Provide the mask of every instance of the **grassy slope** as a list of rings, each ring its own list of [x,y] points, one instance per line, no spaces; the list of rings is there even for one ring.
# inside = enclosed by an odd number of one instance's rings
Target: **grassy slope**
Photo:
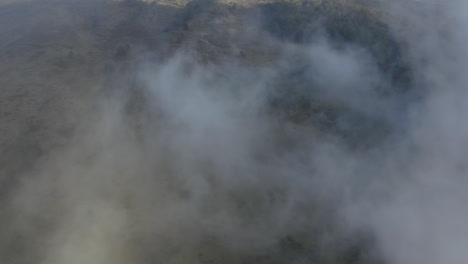
[[[90,96],[104,92],[102,86],[115,88],[129,86],[131,76],[126,75],[131,60],[142,50],[157,50],[166,57],[185,46],[193,47],[203,63],[220,63],[226,60],[237,60],[248,65],[262,67],[274,65],[280,56],[280,46],[284,43],[303,43],[315,32],[305,30],[318,19],[326,18],[324,24],[330,36],[338,42],[356,43],[370,48],[381,63],[382,71],[389,71],[386,67],[398,59],[397,47],[377,9],[371,8],[356,1],[293,1],[274,3],[267,1],[256,2],[255,10],[263,14],[267,22],[254,27],[255,32],[259,32],[254,39],[241,37],[253,26],[245,23],[245,19],[252,11],[253,1],[233,1],[225,0],[215,5],[203,5],[202,1],[195,2],[162,0],[159,5],[127,2],[118,3],[89,1],[54,2],[50,1],[34,1],[28,4],[15,1],[1,2],[0,13],[0,43],[0,82],[1,86],[0,105],[0,150],[0,192],[5,193],[6,189],[15,184],[16,176],[29,169],[44,152],[67,143],[74,131],[75,123],[81,113],[93,106]],[[279,239],[277,248],[260,256],[247,256],[244,263],[265,263],[280,262],[288,263],[291,259],[278,259],[279,252],[287,252],[282,256],[312,256],[322,263],[358,263],[362,248],[345,248],[331,256],[322,256],[313,250],[313,242],[295,235]],[[288,122],[306,122],[311,115],[325,113],[337,114],[339,106],[327,102],[317,105],[311,105],[300,95],[280,107],[280,111],[287,112]],[[225,256],[231,254],[220,249],[209,260],[220,263]],[[295,87],[296,82],[277,84],[286,87]],[[298,72],[294,71],[283,79],[292,79]],[[18,22],[17,17],[25,18]]]
[[[93,85],[108,80],[110,75],[126,76],[118,73],[125,70],[126,60],[141,49],[158,50],[166,56],[187,45],[194,47],[203,62],[216,63],[226,60],[239,59],[250,65],[267,66],[272,64],[280,57],[279,42],[302,43],[312,36],[315,31],[308,31],[309,26],[319,19],[323,22],[329,35],[339,42],[356,43],[368,48],[375,56],[382,70],[396,81],[406,81],[405,69],[396,43],[393,39],[378,10],[355,1],[279,1],[257,4],[255,8],[261,11],[266,22],[253,26],[245,22],[251,8],[240,5],[246,1],[223,0],[217,4],[211,4],[207,1],[183,1],[161,0],[161,6],[129,1],[118,3],[107,1],[28,1],[18,0],[5,2],[0,7],[0,46],[2,95],[0,99],[2,123],[0,145],[3,149],[1,174],[8,175],[22,167],[14,161],[21,155],[39,156],[43,149],[62,141],[60,134],[66,135],[73,123],[65,113],[75,113],[75,108],[85,107],[76,98],[88,93]],[[257,32],[255,38],[242,37],[250,30]],[[300,114],[309,108],[298,107]],[[167,5],[176,3],[178,7]]]

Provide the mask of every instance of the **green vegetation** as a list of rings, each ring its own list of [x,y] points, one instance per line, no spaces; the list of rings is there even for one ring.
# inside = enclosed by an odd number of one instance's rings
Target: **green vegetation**
[[[281,1],[260,5],[266,20],[264,24],[266,30],[281,39],[286,39],[294,42],[305,43],[309,42],[322,32],[320,32],[324,27],[326,35],[334,41],[337,46],[351,44],[363,47],[371,53],[377,62],[380,70],[400,86],[408,84],[410,75],[408,67],[404,61],[401,49],[384,20],[382,11],[364,4],[360,1],[346,1],[332,0],[330,1],[301,1],[301,6],[297,2]]]
[[[18,12],[26,19],[22,23],[0,32],[0,57],[3,63],[0,67],[3,94],[0,103],[5,109],[3,118],[12,131],[3,131],[1,145],[9,158],[0,162],[5,177],[1,176],[3,188],[8,188],[16,180],[12,177],[34,163],[44,149],[60,145],[69,138],[74,125],[64,112],[93,106],[81,102],[80,98],[110,92],[105,89],[134,88],[134,66],[140,60],[165,60],[181,50],[189,49],[202,64],[219,65],[231,63],[254,69],[267,69],[281,67],[286,45],[305,45],[325,36],[338,49],[351,45],[361,47],[370,53],[377,63],[379,73],[392,85],[383,88],[375,87],[378,95],[384,97],[390,94],[403,94],[411,81],[411,71],[405,61],[403,48],[393,35],[381,11],[371,4],[356,0],[248,1],[180,0],[99,2],[93,1],[47,1],[28,4],[16,4],[0,7],[0,22],[6,25]],[[320,132],[340,138],[352,148],[367,147],[383,138],[388,128],[385,123],[358,111],[353,111],[342,102],[319,96],[320,85],[310,77],[310,65],[300,59],[286,58],[292,61],[272,79],[267,96],[270,115],[286,125],[312,127]],[[334,249],[318,246],[318,240],[326,238],[328,230],[310,231],[314,236],[305,237],[301,234],[283,234],[267,251],[239,257],[215,242],[197,255],[200,263],[301,263],[344,264],[369,263],[369,258],[364,252],[372,247],[371,238],[358,236],[343,237],[342,248]],[[250,207],[253,200],[267,205],[269,200],[264,197],[234,197],[239,214],[254,215],[256,210]],[[132,94],[134,101],[128,104],[138,111],[145,96]],[[29,138],[18,145],[16,138]],[[325,218],[327,213],[313,211]],[[9,160],[23,160],[21,165]],[[96,91],[95,86],[106,87]]]

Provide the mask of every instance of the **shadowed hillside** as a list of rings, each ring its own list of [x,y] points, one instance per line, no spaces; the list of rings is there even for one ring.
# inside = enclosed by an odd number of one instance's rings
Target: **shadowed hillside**
[[[0,263],[34,264],[196,263],[269,263],[375,264],[383,262],[372,232],[358,228],[344,228],[341,206],[359,196],[358,186],[371,186],[374,181],[355,176],[358,180],[351,182],[351,175],[379,175],[387,161],[377,159],[402,132],[408,105],[418,99],[419,87],[413,86],[415,76],[407,49],[391,21],[391,17],[374,1],[212,1],[208,0],[178,1],[90,1],[2,1],[0,9],[0,203],[4,209],[0,216]],[[335,189],[334,181],[344,183]]]

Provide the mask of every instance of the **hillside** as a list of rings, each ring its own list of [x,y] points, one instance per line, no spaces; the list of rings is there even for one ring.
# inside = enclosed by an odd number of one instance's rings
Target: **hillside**
[[[394,112],[404,111],[414,77],[404,46],[391,25],[387,14],[371,1],[249,1],[245,0],[75,1],[7,1],[0,4],[0,135],[0,203],[5,208],[0,217],[1,230],[0,263],[85,263],[96,264],[119,263],[313,263],[336,264],[381,263],[371,234],[357,230],[342,232],[335,208],[341,201],[323,198],[320,191],[312,193],[301,186],[301,181],[313,185],[316,179],[301,176],[321,173],[307,157],[307,149],[323,149],[333,157],[351,153],[372,153],[382,148],[396,134]]]

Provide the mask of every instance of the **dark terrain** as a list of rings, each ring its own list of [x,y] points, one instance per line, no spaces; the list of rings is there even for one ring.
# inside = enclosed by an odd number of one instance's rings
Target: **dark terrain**
[[[421,89],[414,86],[415,78],[401,28],[391,23],[392,17],[372,1],[277,1],[245,5],[238,3],[195,0],[184,6],[133,1],[45,1],[13,2],[0,5],[0,200],[2,207],[0,215],[0,262],[5,264],[142,263],[317,263],[332,264],[383,263],[372,233],[365,230],[342,228],[339,210],[342,198],[331,199],[316,186],[327,173],[320,170],[321,160],[311,160],[307,149],[323,149],[336,156],[347,154],[363,157],[372,165],[364,168],[337,161],[336,171],[354,169],[362,173],[378,174],[380,163],[375,157],[405,132],[405,115],[409,104],[420,100]],[[322,59],[324,53],[347,58],[351,66],[335,72],[346,62]],[[149,84],[172,87],[153,97]],[[107,111],[118,113],[117,121],[107,117]],[[353,66],[356,55],[367,63]],[[125,214],[123,224],[111,224]],[[205,124],[204,114],[215,116]],[[97,234],[81,238],[74,233]],[[346,200],[344,187],[337,192]],[[206,107],[200,118],[195,112]],[[77,213],[89,207],[90,213]],[[189,110],[179,115],[178,108]],[[308,176],[294,178],[297,173]],[[173,95],[170,89],[181,90]]]

